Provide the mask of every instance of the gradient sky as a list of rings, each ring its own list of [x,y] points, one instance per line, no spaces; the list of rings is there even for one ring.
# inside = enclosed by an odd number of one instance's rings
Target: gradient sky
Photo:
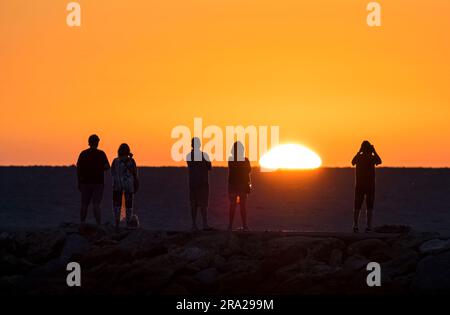
[[[361,141],[367,138],[374,143],[387,166],[450,166],[450,2],[446,0],[415,1],[405,0],[381,1],[383,27],[374,29],[367,26],[365,8],[369,0],[213,0],[94,0],[80,0],[82,11],[82,28],[69,28],[66,24],[66,0],[0,0],[0,165],[65,165],[75,163],[80,150],[86,147],[87,137],[94,132],[100,134],[102,147],[112,159],[120,142],[129,142],[140,165],[181,165],[171,161],[170,149],[174,141],[169,134],[175,125],[193,126],[193,117],[202,117],[205,124],[224,125],[280,125],[280,142],[299,142],[315,150],[322,158],[325,166],[348,166]]]

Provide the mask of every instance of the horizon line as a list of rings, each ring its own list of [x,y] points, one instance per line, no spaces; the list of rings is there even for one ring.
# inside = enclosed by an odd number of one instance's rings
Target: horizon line
[[[0,164],[0,168],[15,168],[13,167],[22,168],[34,168],[43,167],[65,168],[76,167],[76,164],[58,165],[42,164],[12,165],[4,165]],[[377,169],[450,169],[450,166],[391,166],[378,166]],[[277,169],[283,171],[312,171],[322,169],[351,169],[355,167],[350,165],[351,166],[321,166],[317,168],[313,169]],[[142,165],[137,168],[187,168],[187,165],[178,166],[172,165]],[[213,168],[226,168],[229,166],[223,165],[219,165],[217,166],[213,166]],[[252,166],[252,168],[261,168],[260,164],[255,166]]]

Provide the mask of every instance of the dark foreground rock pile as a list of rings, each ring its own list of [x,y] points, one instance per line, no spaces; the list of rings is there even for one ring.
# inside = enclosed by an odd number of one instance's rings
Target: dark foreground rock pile
[[[26,233],[0,233],[0,292],[5,294],[381,294],[450,292],[450,240],[440,238],[438,234],[418,232],[405,227],[387,226],[377,229],[377,233],[367,234],[272,232],[229,233],[221,231],[192,233],[184,232],[160,232],[141,230],[116,232],[108,225],[98,229],[90,227],[81,236],[75,224],[63,224],[58,228]],[[381,266],[381,287],[368,287],[365,280],[369,272],[365,268],[369,262],[378,262]],[[81,287],[68,287],[66,282],[68,262],[78,262],[81,267]]]

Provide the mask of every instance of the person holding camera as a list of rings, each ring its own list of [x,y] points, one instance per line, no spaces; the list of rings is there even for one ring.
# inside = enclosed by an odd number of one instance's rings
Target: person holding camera
[[[367,210],[367,218],[366,233],[372,231],[372,224],[374,204],[375,194],[375,167],[381,164],[382,160],[371,143],[366,140],[362,144],[360,149],[353,159],[351,164],[356,167],[354,210],[354,216],[353,231],[358,234],[359,230],[358,224],[359,222],[359,217],[362,205],[365,198]]]

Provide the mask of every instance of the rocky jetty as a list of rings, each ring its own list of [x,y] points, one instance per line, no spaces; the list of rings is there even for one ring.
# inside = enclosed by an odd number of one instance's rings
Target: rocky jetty
[[[441,238],[437,233],[418,232],[404,226],[384,226],[369,234],[278,232],[229,232],[220,231],[191,233],[138,230],[115,232],[111,226],[89,227],[83,234],[79,233],[77,225],[67,223],[57,228],[24,233],[0,233],[0,293],[5,294],[196,294],[265,294],[364,294],[437,293],[450,291],[450,240]],[[66,267],[69,262],[78,262],[81,267],[81,287],[68,287],[66,283],[67,274]],[[378,262],[381,267],[381,287],[368,287],[366,281],[367,273],[366,267],[369,262]]]

